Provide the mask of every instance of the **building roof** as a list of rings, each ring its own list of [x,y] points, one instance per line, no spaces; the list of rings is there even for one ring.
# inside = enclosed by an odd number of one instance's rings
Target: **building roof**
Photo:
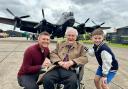
[[[124,26],[126,27],[121,27],[116,30],[128,29],[128,26]]]

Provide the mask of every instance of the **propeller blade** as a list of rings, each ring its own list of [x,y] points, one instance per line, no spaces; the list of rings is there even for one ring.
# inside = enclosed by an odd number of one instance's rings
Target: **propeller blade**
[[[93,24],[98,25],[92,20],[91,20]]]
[[[27,16],[22,16],[19,18],[27,18],[31,16],[29,15],[25,15]]]
[[[6,10],[12,15],[15,17],[15,15],[7,8]]]
[[[17,21],[15,21],[13,30],[15,30],[16,29]]]
[[[90,18],[89,18],[84,22],[87,23],[88,22]]]
[[[80,24],[80,23],[75,21],[75,23]]]
[[[106,23],[104,22],[100,24],[100,26]]]
[[[41,26],[42,24],[42,22],[41,22],[35,26],[34,25],[34,29],[35,29]]]
[[[45,19],[44,10],[42,8],[42,14],[44,19]]]

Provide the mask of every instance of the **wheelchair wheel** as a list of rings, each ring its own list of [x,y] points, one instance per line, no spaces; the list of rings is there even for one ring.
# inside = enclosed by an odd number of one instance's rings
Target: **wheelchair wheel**
[[[55,86],[55,89],[63,89],[64,87],[64,85],[62,84],[55,84],[54,88]]]
[[[85,89],[85,85],[82,83],[80,83],[80,89]]]

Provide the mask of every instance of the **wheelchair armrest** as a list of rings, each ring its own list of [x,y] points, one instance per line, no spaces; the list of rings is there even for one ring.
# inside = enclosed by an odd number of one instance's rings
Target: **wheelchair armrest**
[[[80,71],[82,67],[82,65],[77,65],[76,67],[75,65],[75,70],[77,75],[79,75]]]
[[[42,67],[39,72],[39,74],[42,74],[46,72],[47,70],[47,68],[46,67]]]

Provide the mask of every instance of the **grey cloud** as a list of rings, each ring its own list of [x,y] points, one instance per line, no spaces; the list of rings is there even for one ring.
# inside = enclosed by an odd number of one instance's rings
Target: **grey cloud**
[[[93,3],[97,3],[103,0],[71,0],[72,2],[76,4],[83,5],[91,3],[92,4]]]
[[[1,9],[0,10],[4,12],[7,16],[12,17],[6,10],[7,8],[11,10],[14,14],[18,16],[23,15],[24,15],[24,12],[25,14],[23,3],[22,5],[19,1],[15,0],[10,1],[10,0],[7,1],[3,0],[4,1],[0,1],[0,5],[1,3],[0,7]]]
[[[109,2],[105,3],[107,7],[111,8],[111,9],[116,11],[121,12],[128,10],[127,3],[128,5],[128,0],[110,0]]]
[[[0,0],[0,16],[3,16],[13,18],[5,9],[8,8],[16,15],[18,16],[27,15],[31,15],[31,17],[29,18],[27,18],[27,20],[34,21],[41,21],[43,17],[42,16],[42,11],[41,13],[42,7],[44,10],[46,19],[51,22],[56,22],[64,11],[70,11],[74,12],[74,14],[76,21],[80,22],[84,22],[87,18],[89,18],[93,19],[97,23],[101,23],[105,21],[106,22],[105,26],[114,26],[118,27],[121,26],[128,25],[128,8],[127,6],[128,0],[71,0],[67,3],[70,3],[70,6],[68,5],[62,8],[51,8],[51,5],[55,6],[52,0]],[[58,1],[58,4],[61,3],[59,0],[56,0],[56,4]],[[90,20],[87,24],[92,24]],[[68,10],[66,9],[64,8],[68,8]],[[64,1],[67,2],[67,0]]]

